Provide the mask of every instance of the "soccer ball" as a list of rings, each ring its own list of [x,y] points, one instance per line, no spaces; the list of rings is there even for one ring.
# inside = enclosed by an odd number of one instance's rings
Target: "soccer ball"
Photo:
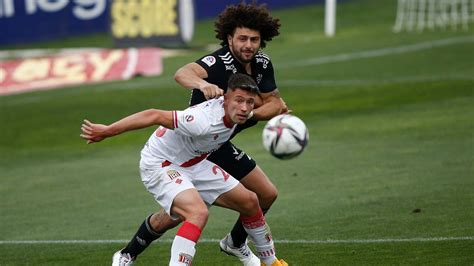
[[[268,121],[263,130],[263,144],[266,150],[267,150],[274,156],[280,159],[290,159],[302,153],[308,142],[309,136],[307,128],[303,121],[294,115],[287,114],[283,114],[275,117]]]

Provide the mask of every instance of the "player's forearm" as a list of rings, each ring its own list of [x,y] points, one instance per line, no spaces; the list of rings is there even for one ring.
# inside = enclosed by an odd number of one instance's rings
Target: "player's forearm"
[[[273,101],[272,99],[272,101],[265,103],[261,106],[253,110],[253,114],[252,119],[255,120],[268,120],[281,113],[282,109],[282,105],[280,101]]]
[[[195,89],[195,88],[199,89],[205,87],[208,83],[202,78],[197,74],[195,70],[187,65],[181,68],[176,72],[174,77],[175,81],[183,87],[190,89]]]
[[[130,115],[108,126],[107,133],[108,137],[118,135],[123,133],[129,131],[145,128],[154,125],[162,125],[169,128],[172,127],[172,119],[168,119],[164,118],[166,111],[163,111],[155,109],[149,109],[144,111]]]

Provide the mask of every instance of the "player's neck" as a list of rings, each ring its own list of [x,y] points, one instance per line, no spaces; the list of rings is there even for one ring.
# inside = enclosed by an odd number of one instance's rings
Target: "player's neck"
[[[224,125],[228,128],[232,128],[235,124],[230,118],[227,113],[226,113],[223,118]]]
[[[252,75],[252,73],[251,62],[245,63],[242,62],[234,56],[234,57],[242,66],[245,71],[248,75]]]
[[[234,53],[232,49],[229,48],[229,50],[231,53],[234,59],[241,65],[248,75],[252,75],[252,73],[251,62],[249,62],[245,63],[240,60],[239,59]]]

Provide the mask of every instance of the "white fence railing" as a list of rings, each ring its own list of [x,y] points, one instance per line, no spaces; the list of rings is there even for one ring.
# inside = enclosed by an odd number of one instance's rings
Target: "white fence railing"
[[[454,30],[462,29],[467,30],[470,22],[474,21],[474,0],[398,0],[396,21],[393,28],[394,32],[409,31],[417,31],[441,29],[446,29],[450,28]]]

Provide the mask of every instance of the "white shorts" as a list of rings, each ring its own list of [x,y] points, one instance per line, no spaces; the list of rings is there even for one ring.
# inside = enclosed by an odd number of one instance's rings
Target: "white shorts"
[[[171,214],[171,207],[174,199],[180,192],[194,187],[199,193],[204,202],[209,206],[213,204],[216,199],[222,194],[236,187],[240,182],[215,164],[207,160],[204,160],[193,166],[189,167],[181,167],[172,164],[161,168],[161,163],[152,169],[146,167],[141,165],[140,170],[142,182],[148,191],[153,195],[155,199],[173,219],[180,218]]]

